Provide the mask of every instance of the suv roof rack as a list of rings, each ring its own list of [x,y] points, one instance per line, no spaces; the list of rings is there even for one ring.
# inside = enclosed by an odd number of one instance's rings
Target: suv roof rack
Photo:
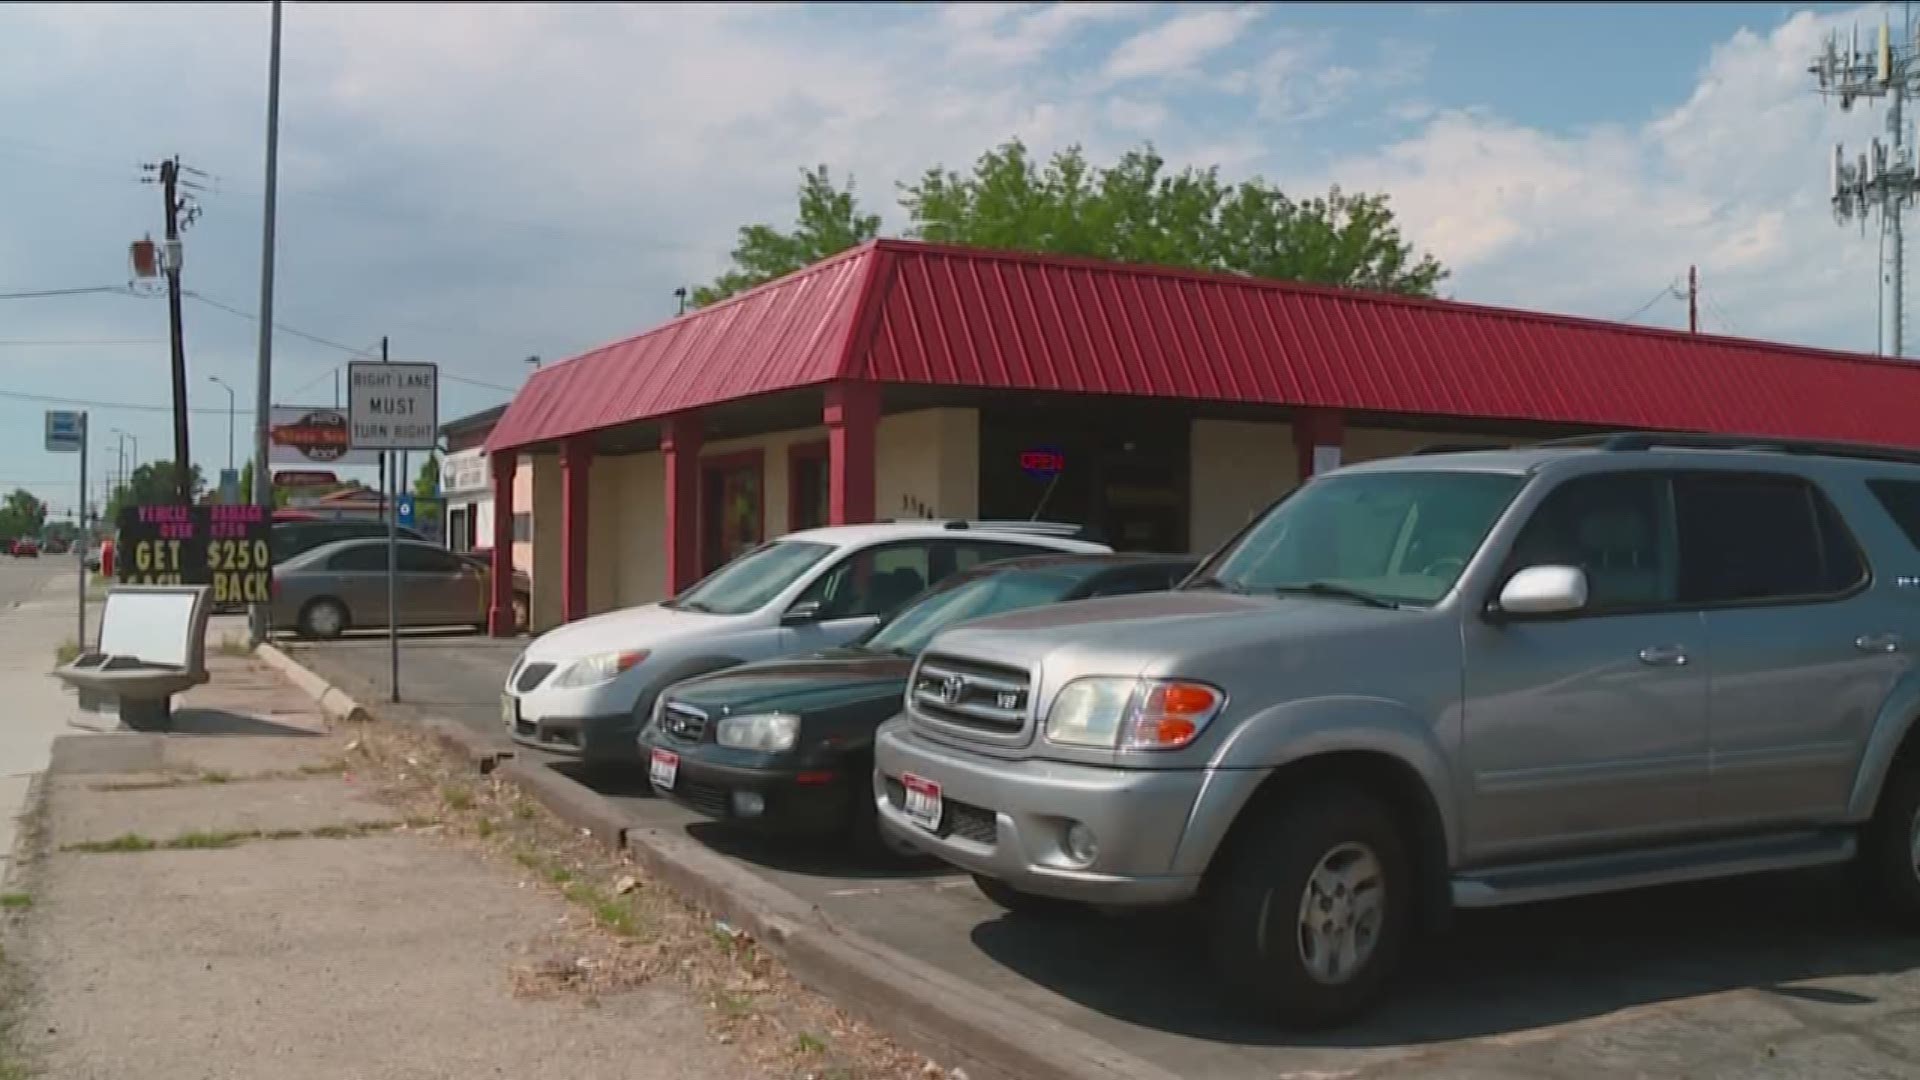
[[[1418,448],[1412,452],[1412,456],[1469,452],[1507,450],[1513,448],[1506,445],[1481,443],[1435,443]]]
[[[1078,538],[1090,533],[1087,526],[1061,522],[1034,521],[1017,519],[950,519],[928,518],[886,518],[881,523],[898,524],[904,523],[933,525],[937,524],[950,531],[976,530],[1021,533],[1056,536],[1066,538]]]
[[[1645,451],[1659,449],[1695,449],[1767,452],[1798,455],[1836,457],[1920,465],[1920,451],[1857,443],[1750,436],[1695,433],[1621,432],[1569,437],[1545,441],[1535,445],[1544,448],[1588,448],[1616,452]]]

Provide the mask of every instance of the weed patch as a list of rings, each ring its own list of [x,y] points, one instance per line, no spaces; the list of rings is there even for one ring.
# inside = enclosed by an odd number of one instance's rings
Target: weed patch
[[[0,893],[0,909],[15,910],[30,909],[33,905],[33,900],[30,895],[22,892]]]
[[[472,792],[465,785],[451,784],[441,786],[441,799],[451,809],[458,812],[463,812],[472,808],[474,804]]]
[[[157,845],[154,840],[135,834],[129,833],[110,840],[83,842],[65,845],[61,850],[66,852],[89,853],[144,852],[153,850]]]
[[[257,829],[236,831],[194,831],[182,834],[160,845],[168,849],[181,850],[203,850],[231,848],[246,840],[259,839],[262,835]]]

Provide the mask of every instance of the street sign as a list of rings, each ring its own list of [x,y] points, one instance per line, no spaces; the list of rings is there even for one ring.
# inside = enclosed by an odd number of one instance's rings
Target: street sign
[[[241,501],[239,489],[240,474],[238,470],[229,468],[221,470],[219,480],[220,501],[225,504],[236,504]]]
[[[415,512],[415,498],[411,495],[402,495],[396,502],[398,517],[398,523],[401,527],[412,528],[414,524]]]
[[[350,445],[357,450],[430,450],[436,446],[438,433],[437,410],[437,364],[418,362],[352,362],[348,364]]]
[[[280,470],[273,473],[273,484],[277,487],[323,487],[338,486],[340,482],[336,473],[322,470]]]
[[[45,450],[52,452],[79,452],[84,444],[84,430],[81,412],[49,410],[45,414]]]
[[[122,507],[117,524],[115,578],[127,584],[211,584],[214,603],[221,606],[268,602],[271,598],[271,519],[259,505],[235,505],[145,505]]]
[[[348,465],[374,465],[379,459],[374,451],[355,451],[350,446],[348,417],[345,411],[337,408],[286,406],[276,405],[271,408],[269,435],[269,460],[272,464],[341,466]]]

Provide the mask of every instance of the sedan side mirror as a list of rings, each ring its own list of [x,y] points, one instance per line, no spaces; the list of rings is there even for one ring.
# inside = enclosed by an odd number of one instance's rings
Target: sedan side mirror
[[[782,625],[799,625],[819,621],[823,609],[819,601],[808,600],[796,603],[784,612],[781,619]]]
[[[1587,607],[1589,595],[1586,573],[1578,567],[1559,565],[1540,565],[1522,569],[1509,578],[1499,594],[1494,613],[1501,616],[1514,617],[1554,615],[1576,612]]]

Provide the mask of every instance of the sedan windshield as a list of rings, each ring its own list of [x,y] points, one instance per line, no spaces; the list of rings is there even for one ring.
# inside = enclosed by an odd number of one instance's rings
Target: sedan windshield
[[[779,595],[809,569],[835,550],[829,545],[798,541],[777,541],[744,553],[665,604],[669,607],[716,614],[738,614],[757,610]]]
[[[1388,606],[1429,604],[1445,596],[1523,483],[1525,477],[1504,474],[1445,471],[1352,473],[1313,481],[1283,501],[1189,582],[1187,588],[1221,588],[1239,592],[1295,592]]]
[[[956,586],[931,593],[873,632],[859,647],[874,651],[916,656],[937,633],[957,623],[994,614],[1055,602],[1073,591],[1084,579],[1057,571],[1009,570],[967,580]]]

